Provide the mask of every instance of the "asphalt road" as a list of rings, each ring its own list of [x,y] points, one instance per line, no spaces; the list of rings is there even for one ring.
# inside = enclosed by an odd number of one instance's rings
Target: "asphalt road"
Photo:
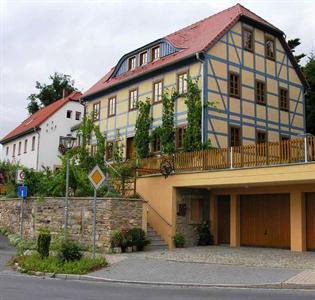
[[[254,300],[266,299],[271,300],[275,299],[294,300],[315,299],[315,291],[289,290],[240,289],[220,288],[189,288],[158,286],[115,284],[78,281],[72,281],[53,279],[44,279],[20,274],[10,270],[4,263],[14,254],[14,249],[9,246],[5,238],[0,235],[0,300],[76,300],[125,300],[161,300],[165,299],[170,300],[187,300],[196,299],[219,300],[223,299],[244,300]]]
[[[223,299],[244,300],[254,300],[266,299],[271,300],[275,299],[294,300],[315,299],[315,291],[291,290],[275,290],[253,289],[207,288],[184,288],[176,287],[154,286],[127,285],[77,281],[70,281],[54,279],[44,279],[5,272],[0,272],[0,300],[50,300],[54,299],[73,300],[126,300],[161,300],[165,299],[169,300],[214,299],[219,300]]]

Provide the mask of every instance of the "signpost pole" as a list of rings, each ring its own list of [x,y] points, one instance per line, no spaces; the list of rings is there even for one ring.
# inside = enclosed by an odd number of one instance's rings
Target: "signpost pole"
[[[24,189],[22,191],[21,204],[20,220],[20,234],[22,240],[23,238],[23,218],[24,202]],[[24,184],[23,183],[23,188],[24,188]]]
[[[69,185],[69,174],[70,160],[71,159],[67,158],[66,167],[66,192],[65,196],[64,211],[64,235],[65,239],[67,239],[68,229],[68,203]]]
[[[96,190],[94,187],[94,195],[93,212],[93,259],[95,259],[96,253]]]
[[[98,165],[96,165],[93,170],[89,173],[88,177],[90,181],[94,188],[93,208],[93,259],[97,258],[96,257],[96,207],[97,191],[103,183],[105,179],[105,176],[101,169],[100,169]]]

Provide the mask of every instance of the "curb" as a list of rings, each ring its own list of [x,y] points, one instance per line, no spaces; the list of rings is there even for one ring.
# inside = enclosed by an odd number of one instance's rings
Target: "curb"
[[[204,283],[184,283],[166,282],[144,281],[129,280],[115,279],[111,279],[102,277],[98,277],[87,275],[65,274],[60,274],[40,272],[29,272],[26,274],[47,279],[58,279],[76,281],[97,282],[112,283],[129,284],[140,285],[167,286],[181,287],[212,288],[241,288],[264,289],[294,289],[315,290],[315,284],[300,284],[280,282],[259,284],[220,284],[216,283],[210,284]],[[20,267],[21,266],[16,265],[16,269],[21,273],[25,273],[25,270]]]
[[[186,287],[212,288],[241,288],[264,289],[296,289],[315,290],[315,285],[299,284],[281,282],[258,284],[220,284],[216,283],[210,284],[204,283],[184,283],[166,282],[144,281],[113,279],[98,277],[87,275],[63,274],[59,274],[39,272],[30,272],[29,275],[40,277],[44,279],[59,279],[64,280],[77,281],[113,283],[127,284],[144,285],[163,286]]]

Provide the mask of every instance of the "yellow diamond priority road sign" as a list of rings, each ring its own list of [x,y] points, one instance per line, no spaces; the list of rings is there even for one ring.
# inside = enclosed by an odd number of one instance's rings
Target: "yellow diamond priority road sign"
[[[98,165],[97,164],[89,174],[88,177],[90,181],[96,190],[100,187],[105,179],[105,176],[101,169],[100,169]]]

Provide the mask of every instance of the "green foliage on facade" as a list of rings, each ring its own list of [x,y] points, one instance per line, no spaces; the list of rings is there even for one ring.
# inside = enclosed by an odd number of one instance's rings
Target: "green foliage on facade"
[[[147,98],[145,101],[139,101],[137,104],[138,112],[138,116],[136,122],[135,129],[136,127],[135,140],[135,145],[137,157],[141,159],[144,158],[148,157],[150,153],[150,130],[152,122],[151,109],[151,104],[150,99]]]
[[[174,90],[170,95],[168,91],[165,91],[162,96],[162,124],[160,132],[161,150],[162,154],[171,154],[175,153],[176,148],[175,143],[175,115],[174,111],[175,101],[178,95]]]
[[[187,107],[187,125],[186,130],[184,136],[184,140],[183,145],[184,151],[188,152],[201,150],[209,147],[211,142],[202,143],[202,130],[201,126],[202,118],[202,108],[201,91],[198,85],[198,79],[194,81],[189,77],[187,80],[187,95],[185,99],[185,103]]]
[[[315,56],[312,52],[308,59],[308,61],[304,68],[302,70],[310,87],[307,92],[305,97],[306,105],[306,131],[311,134],[315,135]]]

